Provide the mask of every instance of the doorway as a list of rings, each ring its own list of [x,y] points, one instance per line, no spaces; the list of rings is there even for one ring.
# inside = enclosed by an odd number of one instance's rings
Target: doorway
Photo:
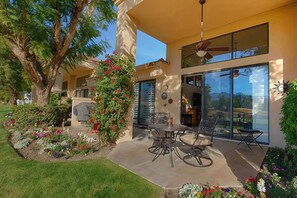
[[[154,80],[149,80],[151,81],[146,81],[136,82],[134,89],[135,93],[134,110],[134,117],[133,115],[134,124],[144,125],[148,125],[149,123],[149,119],[151,114],[155,112],[155,97],[156,81]]]
[[[182,76],[182,92],[181,119],[181,124],[182,124],[193,127],[197,127],[199,124],[202,114],[202,98],[203,78],[203,74],[194,74],[190,75],[186,75]]]

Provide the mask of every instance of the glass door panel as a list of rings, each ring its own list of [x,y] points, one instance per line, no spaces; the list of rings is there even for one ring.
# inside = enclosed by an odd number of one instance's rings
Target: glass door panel
[[[140,83],[140,88],[139,93],[140,91],[139,98],[139,112],[138,116],[139,124],[143,124],[145,125],[149,124],[149,118],[151,114],[155,112],[155,81],[146,81]]]
[[[138,124],[138,120],[139,104],[139,89],[140,83],[138,82],[136,82],[134,88],[135,97],[133,109],[133,122],[134,124]]]
[[[220,71],[205,73],[204,77],[205,81],[204,86],[204,118],[208,119],[207,118],[211,116],[217,115],[219,118],[215,131],[215,136],[219,137],[230,138],[231,131],[230,130],[230,112],[231,90],[231,75],[230,70],[226,71]]]
[[[262,65],[258,66],[248,67],[243,68],[233,69],[233,82],[234,86],[233,91],[233,139],[240,139],[237,130],[241,128],[253,129],[257,129],[263,131],[262,136],[257,140],[264,143],[268,143],[268,105],[269,101],[268,94],[268,65]]]

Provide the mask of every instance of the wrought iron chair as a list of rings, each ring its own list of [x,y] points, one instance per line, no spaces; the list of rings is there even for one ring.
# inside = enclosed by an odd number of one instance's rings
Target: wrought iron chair
[[[200,167],[204,167],[211,166],[213,162],[213,161],[207,154],[203,152],[206,148],[208,146],[212,146],[213,144],[213,136],[215,129],[215,128],[217,121],[217,117],[213,117],[206,120],[201,119],[198,129],[196,133],[188,134],[180,136],[180,141],[191,148],[188,150],[188,154],[183,157],[182,160],[186,163],[193,166]]]
[[[153,159],[153,161],[159,157],[162,153],[164,154],[169,153],[169,151],[166,145],[166,139],[168,139],[166,136],[165,132],[160,132],[154,129],[150,129],[149,127],[150,133],[153,137],[153,144],[148,149],[149,152],[155,154],[155,156]],[[150,117],[150,124],[166,124],[168,119],[169,115],[168,113],[158,112],[154,113],[152,113]]]

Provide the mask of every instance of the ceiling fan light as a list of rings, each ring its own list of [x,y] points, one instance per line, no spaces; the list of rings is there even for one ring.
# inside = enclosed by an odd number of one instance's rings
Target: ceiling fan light
[[[205,56],[207,52],[202,50],[200,50],[196,52],[197,56],[201,57],[201,58]]]

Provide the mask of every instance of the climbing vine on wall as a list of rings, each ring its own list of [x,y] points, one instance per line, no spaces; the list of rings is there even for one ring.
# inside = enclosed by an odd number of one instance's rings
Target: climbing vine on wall
[[[98,131],[99,137],[103,143],[115,143],[120,136],[123,131],[126,127],[128,122],[128,112],[131,108],[131,105],[134,99],[134,81],[135,65],[133,61],[124,56],[120,56],[115,53],[111,55],[107,55],[105,61],[101,61],[97,69],[95,77],[95,88],[96,94],[95,99],[96,103],[94,112],[91,117],[98,126]]]

